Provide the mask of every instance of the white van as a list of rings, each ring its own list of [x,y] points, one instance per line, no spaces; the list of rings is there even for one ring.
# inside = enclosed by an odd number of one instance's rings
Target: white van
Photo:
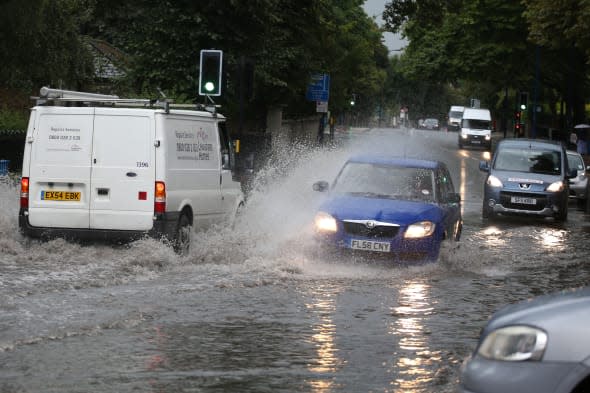
[[[226,130],[223,116],[203,110],[170,109],[170,104],[163,103],[161,108],[152,106],[149,100],[129,100],[111,96],[42,88],[40,98],[31,112],[27,131],[22,170],[19,227],[24,234],[31,237],[54,237],[124,239],[132,239],[148,234],[155,237],[169,239],[178,253],[186,253],[190,247],[191,229],[201,230],[218,223],[232,223],[238,209],[244,202],[240,183],[234,180],[232,143]],[[128,107],[139,104],[146,107]]]
[[[488,109],[472,108],[466,108],[463,113],[460,132],[458,136],[458,147],[463,149],[464,145],[479,146],[486,148],[487,150],[491,150],[492,144],[491,134],[492,128],[492,123],[490,111]]]
[[[456,131],[460,130],[461,121],[465,107],[463,106],[451,106],[449,111],[448,118],[447,131]]]

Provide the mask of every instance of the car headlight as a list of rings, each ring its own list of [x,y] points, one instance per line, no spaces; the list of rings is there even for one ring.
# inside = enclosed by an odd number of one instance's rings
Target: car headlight
[[[462,140],[463,139],[467,139],[467,134],[463,133],[461,133]]]
[[[564,182],[562,181],[558,181],[553,183],[546,188],[546,191],[553,192],[559,192],[563,190],[564,188]]]
[[[491,135],[485,135],[485,140],[488,141],[491,139]]]
[[[324,212],[318,212],[315,217],[314,222],[316,231],[321,232],[337,232],[337,223],[336,219],[329,214]]]
[[[540,329],[529,326],[510,326],[497,329],[487,335],[478,349],[478,354],[483,357],[491,360],[510,361],[541,360],[545,350],[547,342],[547,334]]]
[[[405,238],[421,238],[429,236],[433,234],[436,226],[434,222],[428,221],[423,221],[409,225],[404,235]]]
[[[492,175],[490,175],[487,180],[486,183],[491,186],[494,187],[503,187],[503,183],[496,177]]]

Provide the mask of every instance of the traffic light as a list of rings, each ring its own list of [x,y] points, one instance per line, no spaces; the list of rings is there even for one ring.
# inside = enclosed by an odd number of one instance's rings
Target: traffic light
[[[522,112],[519,110],[515,112],[514,127],[514,129],[515,135],[520,136],[522,133],[522,116],[521,118]]]
[[[350,106],[354,106],[356,102],[356,94],[352,94],[350,101]]]
[[[200,50],[200,57],[199,80],[199,95],[208,96],[221,96],[222,63],[223,53],[221,50]]]
[[[520,95],[520,109],[524,111],[528,110],[527,109],[528,101],[528,93],[526,92],[521,92]]]

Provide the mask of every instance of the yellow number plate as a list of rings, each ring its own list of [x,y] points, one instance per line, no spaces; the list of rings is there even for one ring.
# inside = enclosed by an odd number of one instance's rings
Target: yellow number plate
[[[41,191],[41,200],[65,201],[80,201],[81,197],[81,192],[57,191]]]

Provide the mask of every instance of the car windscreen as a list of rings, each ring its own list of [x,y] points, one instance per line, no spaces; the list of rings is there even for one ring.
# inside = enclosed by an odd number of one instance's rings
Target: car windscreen
[[[431,202],[435,201],[434,188],[434,173],[430,169],[406,167],[369,163],[348,162],[344,167],[337,178],[331,190],[336,193],[370,197],[418,200]]]
[[[490,129],[490,121],[485,120],[473,119],[463,119],[462,122],[462,127],[464,128],[477,129],[486,130]]]
[[[561,175],[561,155],[559,151],[546,149],[512,148],[503,148],[498,151],[494,164],[494,169],[501,170],[557,175]]]

